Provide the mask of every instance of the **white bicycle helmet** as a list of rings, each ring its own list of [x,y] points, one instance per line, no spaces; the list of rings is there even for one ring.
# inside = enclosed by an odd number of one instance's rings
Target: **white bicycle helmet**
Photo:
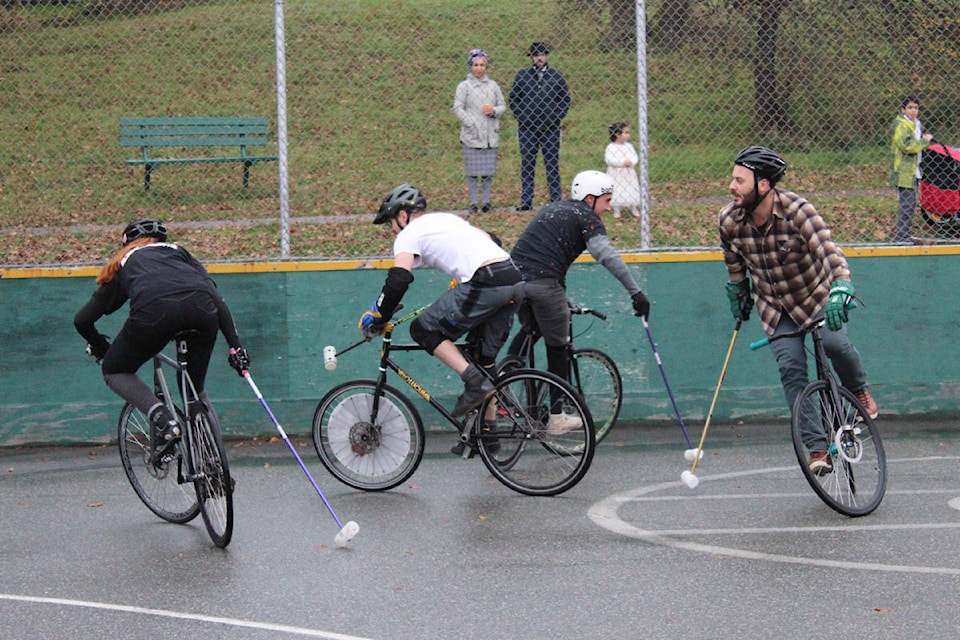
[[[596,197],[606,194],[612,194],[614,189],[614,181],[611,176],[603,172],[595,170],[588,170],[580,172],[576,175],[572,183],[571,194],[572,199],[576,200],[583,201],[587,195],[592,195]]]

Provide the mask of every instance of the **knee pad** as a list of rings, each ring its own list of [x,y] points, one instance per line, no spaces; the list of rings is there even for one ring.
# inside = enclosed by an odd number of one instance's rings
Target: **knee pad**
[[[419,317],[412,321],[409,331],[411,337],[416,343],[422,347],[432,356],[435,350],[445,339],[440,333],[427,330],[422,324]]]

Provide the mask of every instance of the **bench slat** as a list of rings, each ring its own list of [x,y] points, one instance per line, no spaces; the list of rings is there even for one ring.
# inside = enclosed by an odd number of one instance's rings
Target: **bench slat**
[[[190,126],[205,125],[241,125],[245,124],[258,125],[264,125],[268,124],[268,119],[263,117],[121,117],[120,122],[121,127],[134,126],[153,126],[176,125]]]
[[[268,131],[267,125],[247,126],[193,126],[192,127],[165,125],[153,127],[121,127],[119,133],[120,137],[145,137],[176,136],[180,135],[191,136],[222,135],[248,135],[253,134],[266,135]]]
[[[232,137],[228,138],[220,137],[202,137],[198,138],[182,137],[164,137],[162,138],[121,138],[119,142],[121,147],[186,147],[233,146],[259,146],[266,145],[270,142],[266,138],[246,137]]]
[[[127,159],[126,163],[132,165],[139,165],[178,164],[201,163],[248,162],[251,164],[264,161],[278,161],[278,156],[256,156],[254,157],[211,157],[189,158],[150,158],[146,160],[140,159]]]

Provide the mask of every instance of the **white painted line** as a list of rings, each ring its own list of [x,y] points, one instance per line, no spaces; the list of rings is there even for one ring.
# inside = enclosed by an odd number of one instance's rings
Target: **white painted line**
[[[669,536],[689,536],[713,534],[740,534],[778,532],[799,533],[830,531],[960,528],[960,523],[900,525],[853,525],[830,527],[791,527],[767,529],[692,529],[658,531],[640,528],[624,521],[618,514],[619,507],[626,503],[650,499],[648,495],[663,491],[675,490],[691,491],[678,481],[660,483],[612,495],[592,505],[588,511],[588,517],[600,526],[618,534],[666,547],[740,558],[792,564],[836,568],[923,574],[960,575],[960,569],[948,567],[934,567],[848,561],[764,553],[674,539]],[[798,470],[795,464],[791,466],[743,471],[698,478],[703,482],[728,480],[747,476]],[[916,461],[957,460],[956,456],[938,456],[937,457],[910,459]],[[960,508],[960,497],[950,501],[953,508]],[[712,496],[691,496],[687,499],[708,499]]]
[[[221,617],[170,611],[123,605],[57,598],[37,597],[0,593],[0,600],[4,600],[43,604],[50,604],[148,615],[185,620],[191,620],[223,625],[272,631],[295,635],[333,640],[372,640],[366,638],[297,627]]]

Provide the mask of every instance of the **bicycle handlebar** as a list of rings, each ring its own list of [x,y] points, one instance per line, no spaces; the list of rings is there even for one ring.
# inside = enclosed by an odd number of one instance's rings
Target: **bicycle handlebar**
[[[799,337],[813,331],[821,329],[825,324],[825,319],[822,319],[809,325],[791,332],[786,333],[774,336],[768,336],[749,345],[750,350],[756,350],[765,346],[776,340],[787,338]]]
[[[607,316],[601,312],[597,311],[597,310],[582,306],[568,301],[571,314],[576,315],[592,315],[602,320],[607,320]]]

